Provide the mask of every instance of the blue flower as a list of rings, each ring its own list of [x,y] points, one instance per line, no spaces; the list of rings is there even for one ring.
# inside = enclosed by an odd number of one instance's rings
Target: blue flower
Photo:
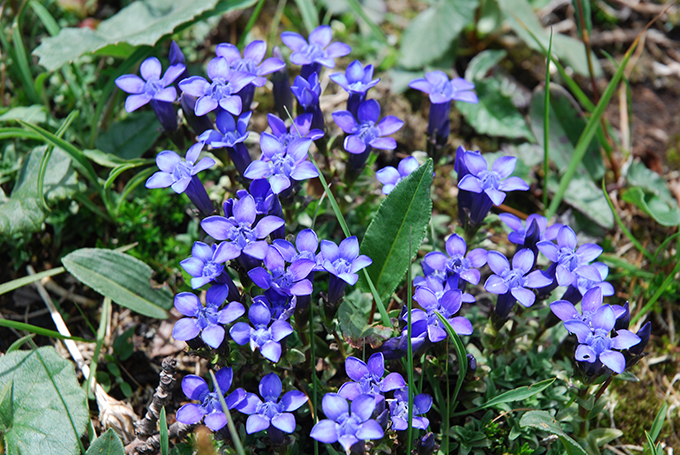
[[[219,309],[226,299],[228,290],[222,286],[213,286],[206,293],[206,306],[202,305],[198,297],[191,292],[183,292],[176,295],[174,301],[175,308],[182,314],[189,317],[178,320],[174,325],[172,335],[177,340],[185,341],[193,339],[200,334],[204,342],[211,347],[216,349],[221,345],[225,335],[225,331],[223,325],[233,322],[245,313],[245,309],[241,303],[234,301],[226,305],[223,309]]]
[[[279,194],[291,186],[291,179],[298,181],[318,177],[318,171],[312,162],[307,159],[307,153],[313,140],[306,138],[299,138],[292,141],[286,146],[282,145],[276,137],[268,133],[261,133],[260,138],[260,147],[262,151],[262,155],[260,159],[252,162],[245,171],[244,176],[250,179],[260,179],[267,178],[274,193]]]
[[[126,99],[125,108],[127,112],[132,112],[153,100],[170,103],[174,102],[177,98],[177,93],[175,88],[170,85],[185,71],[185,65],[180,63],[169,67],[161,79],[162,67],[160,61],[154,57],[149,57],[140,65],[140,71],[142,78],[136,75],[125,75],[118,77],[115,81],[116,85],[122,90],[131,95]]]
[[[363,394],[373,395],[376,400],[383,400],[385,393],[405,386],[406,384],[401,374],[395,372],[388,374],[383,378],[385,374],[384,357],[382,353],[379,352],[372,355],[368,360],[368,364],[357,358],[352,356],[347,357],[345,364],[346,373],[353,382],[348,382],[342,385],[338,391],[339,395],[351,401]]]
[[[311,431],[310,436],[320,442],[330,444],[338,441],[348,453],[353,445],[366,440],[382,439],[384,432],[379,423],[371,418],[376,405],[374,397],[370,395],[361,395],[352,401],[351,410],[345,398],[335,393],[327,393],[322,400],[322,408],[327,419],[322,420],[315,424]]]
[[[344,73],[335,73],[330,75],[330,79],[334,81],[349,93],[347,105],[347,110],[356,116],[359,105],[364,101],[368,90],[376,85],[380,80],[380,78],[373,79],[374,66],[369,64],[364,68],[360,61],[356,60],[349,65]]]
[[[150,176],[144,185],[148,188],[164,188],[171,187],[176,193],[180,194],[186,191],[194,177],[200,172],[213,166],[215,162],[212,158],[206,157],[198,160],[204,144],[200,141],[189,148],[187,152],[184,161],[178,154],[173,151],[167,150],[161,152],[156,156],[156,161],[159,171]]]
[[[550,270],[554,275],[559,286],[577,285],[577,277],[582,277],[595,282],[602,281],[599,271],[595,267],[588,265],[602,253],[602,248],[597,245],[588,243],[581,245],[577,250],[577,237],[573,230],[568,226],[564,226],[559,229],[557,236],[557,245],[548,240],[542,241],[537,244],[538,249],[552,262],[554,263]]]
[[[316,263],[312,271],[323,271],[323,259],[321,255],[317,253],[319,245],[317,234],[311,229],[304,229],[299,232],[296,238],[295,246],[291,243],[285,240],[277,239],[273,241],[273,247],[279,251],[287,262],[293,263],[299,260],[307,260]]]
[[[333,113],[333,118],[336,123],[347,135],[344,141],[344,146],[345,150],[352,154],[362,154],[369,148],[373,148],[385,150],[391,150],[395,149],[397,145],[396,141],[392,138],[383,137],[394,133],[402,127],[404,122],[394,116],[387,116],[378,122],[380,116],[381,110],[379,103],[374,100],[366,100],[358,107],[358,122],[349,111],[338,111]]]
[[[201,377],[194,375],[186,375],[182,381],[182,390],[189,399],[199,401],[200,404],[189,403],[184,405],[177,411],[176,416],[177,421],[186,425],[198,424],[205,416],[205,423],[212,431],[218,431],[226,425],[227,419],[222,408],[217,390],[210,392],[207,383]],[[233,375],[232,368],[222,368],[214,375],[221,391],[224,395],[231,386]],[[245,398],[245,391],[238,389],[225,398],[228,409],[232,409]]]
[[[211,216],[202,220],[201,226],[206,233],[217,240],[228,240],[219,245],[230,250],[230,256],[238,257],[242,252],[251,257],[260,260],[264,259],[269,247],[266,241],[259,239],[264,239],[273,231],[284,225],[284,220],[275,216],[266,216],[255,223],[257,215],[255,201],[251,194],[233,203],[233,215],[228,217],[218,216]]]
[[[594,287],[598,287],[601,289],[604,296],[614,296],[615,290],[611,283],[605,281],[608,276],[609,272],[608,266],[602,263],[596,262],[589,265],[596,269],[601,279],[600,281],[594,281],[577,275],[576,282],[571,284],[567,289],[562,297],[563,300],[567,300],[574,304],[578,303],[586,292]]]
[[[593,328],[592,320],[595,314],[603,305],[603,290],[599,287],[594,287],[584,293],[581,305],[581,312],[579,312],[571,302],[564,300],[559,300],[550,304],[551,311],[561,320],[564,322],[576,321],[584,323]],[[629,313],[626,307],[618,305],[609,305],[614,312],[615,318],[617,321],[622,318],[629,317]]]
[[[278,140],[283,147],[287,146],[294,140],[300,138],[307,138],[314,141],[324,136],[323,130],[315,129],[311,129],[312,119],[312,114],[302,114],[296,117],[289,129],[286,127],[285,122],[278,117],[272,114],[267,114],[267,120],[273,134]]]
[[[426,254],[423,261],[430,267],[435,270],[446,273],[447,277],[451,282],[452,287],[458,287],[462,288],[458,281],[461,279],[474,285],[478,284],[481,276],[478,268],[482,267],[487,261],[487,252],[480,248],[470,251],[466,256],[467,246],[463,238],[456,234],[452,234],[447,240],[445,245],[448,257],[442,253],[437,251]]]
[[[331,44],[332,32],[330,26],[322,25],[313,30],[309,35],[307,42],[300,34],[293,32],[282,32],[281,37],[282,42],[293,51],[290,61],[294,64],[303,66],[301,73],[305,78],[313,72],[318,72],[321,65],[330,68],[334,68],[335,64],[334,59],[348,55],[351,51],[351,47],[344,43],[336,42]]]
[[[492,202],[495,206],[502,204],[506,196],[505,192],[519,190],[525,191],[530,188],[520,177],[509,177],[515,169],[517,158],[509,156],[500,156],[493,164],[491,170],[488,170],[488,166],[485,158],[481,154],[467,153],[464,156],[465,163],[470,173],[462,178],[458,183],[458,188],[475,193],[484,193]]]
[[[279,320],[277,319],[287,320],[292,316],[297,304],[297,296],[293,295],[292,296],[278,293],[272,288],[265,290],[263,295],[253,297],[253,301],[259,301],[265,304],[270,311],[272,321]]]
[[[394,392],[394,399],[387,399],[389,407],[390,415],[392,422],[392,429],[399,431],[408,430],[409,392],[409,387],[404,387]],[[412,427],[424,430],[429,426],[429,420],[425,417],[416,417],[422,415],[428,412],[431,408],[433,401],[432,396],[422,393],[415,396],[413,402]]]
[[[358,271],[372,264],[372,260],[367,255],[359,255],[359,244],[356,236],[352,236],[343,240],[338,247],[334,242],[327,240],[321,240],[321,251],[322,263],[325,270],[331,274],[328,292],[328,302],[335,303],[339,301],[344,293],[345,284],[355,285],[358,280]]]
[[[224,263],[229,260],[236,258],[241,253],[237,253],[227,242],[223,242],[218,245],[214,244],[212,246],[196,241],[192,248],[192,256],[181,261],[180,264],[188,274],[192,276],[191,283],[193,289],[199,288],[212,281],[216,280],[224,272]]]
[[[230,68],[226,58],[218,57],[211,60],[208,65],[207,72],[212,83],[199,76],[193,76],[183,80],[179,84],[180,89],[185,93],[197,98],[194,110],[196,116],[202,116],[214,110],[219,106],[226,111],[234,115],[239,115],[242,111],[242,99],[235,94],[256,79],[251,74],[236,72]]]
[[[409,156],[400,161],[397,168],[390,166],[388,166],[376,172],[376,177],[379,182],[383,184],[382,193],[387,195],[394,189],[399,182],[409,176],[413,172],[418,169],[419,164],[416,158]]]
[[[244,322],[239,322],[233,325],[230,331],[230,335],[237,344],[243,345],[249,342],[252,350],[258,348],[263,356],[269,360],[275,363],[279,361],[282,349],[280,343],[280,341],[292,333],[293,329],[287,321],[279,319],[270,324],[272,315],[268,307],[261,300],[252,302],[247,315],[254,327]]]
[[[322,89],[319,80],[318,74],[314,72],[306,78],[301,75],[296,77],[292,86],[291,90],[298,100],[299,105],[301,106],[304,112],[312,116],[311,125],[312,128],[324,130],[324,120],[319,103],[319,99]]]
[[[306,278],[315,266],[317,262],[305,259],[299,259],[293,262],[287,267],[283,256],[277,248],[270,246],[264,258],[264,262],[266,269],[262,267],[258,267],[248,271],[248,275],[252,280],[254,284],[263,289],[268,289],[272,288],[278,293],[290,296],[294,295],[298,296],[311,294],[313,290],[311,281]]]
[[[277,440],[277,432],[293,433],[296,425],[295,417],[291,412],[298,409],[308,401],[306,395],[296,390],[287,391],[279,401],[282,390],[282,383],[279,377],[273,372],[264,376],[259,383],[259,392],[264,401],[253,393],[246,393],[245,399],[235,408],[240,412],[249,415],[246,424],[246,433],[253,434],[266,429],[273,440]]]
[[[535,259],[534,253],[529,248],[518,251],[512,258],[512,269],[506,257],[501,253],[494,251],[489,251],[487,257],[488,265],[494,273],[487,280],[484,286],[488,292],[499,295],[496,307],[496,313],[502,317],[506,317],[517,300],[523,307],[531,307],[535,302],[535,293],[527,288],[535,289],[550,285],[553,281],[545,272],[538,270],[529,273],[533,267]]]
[[[440,313],[446,319],[457,334],[461,335],[471,335],[473,331],[473,327],[469,320],[461,316],[454,317],[462,307],[463,299],[463,293],[458,289],[452,289],[442,293],[440,297],[428,288],[422,286],[417,288],[415,293],[414,298],[424,310],[414,309],[411,316],[412,325],[420,321],[425,321],[427,324],[427,332],[428,338],[432,343],[436,343],[446,338],[447,334],[443,327],[439,318],[436,313]],[[403,314],[402,319],[406,322],[408,318],[408,314]]]
[[[222,43],[217,46],[215,52],[217,56],[225,58],[230,67],[235,71],[253,76],[251,84],[258,87],[264,86],[266,82],[265,75],[270,74],[285,67],[285,63],[281,59],[273,57],[262,61],[266,53],[267,44],[263,41],[258,40],[250,43],[246,46],[243,52],[243,58],[237,47],[229,43]]]
[[[233,163],[240,174],[243,175],[247,167],[252,162],[247,148],[244,143],[249,135],[247,129],[252,113],[249,111],[240,115],[236,122],[230,113],[221,110],[217,113],[216,120],[216,124],[218,131],[211,129],[203,132],[198,138],[199,141],[204,142],[214,148],[226,148]]]
[[[576,334],[579,344],[576,350],[575,357],[577,361],[592,364],[598,361],[616,373],[621,374],[625,369],[626,364],[625,357],[619,350],[628,349],[642,341],[640,337],[626,329],[618,330],[615,337],[611,337],[611,333],[615,325],[616,321],[614,310],[608,305],[603,305],[595,311],[590,319],[590,324],[581,321],[571,320],[564,323],[565,328],[571,333]]]

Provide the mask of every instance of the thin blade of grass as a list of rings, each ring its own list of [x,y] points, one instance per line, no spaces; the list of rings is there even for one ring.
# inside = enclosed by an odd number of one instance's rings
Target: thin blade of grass
[[[28,97],[34,105],[41,102],[36,90],[34,80],[31,72],[26,50],[22,36],[22,20],[25,9],[23,4],[13,24],[12,42],[14,49],[14,61],[19,72],[23,87]]]
[[[247,36],[257,20],[264,4],[265,0],[260,0],[256,6],[244,30],[243,31],[240,39],[237,46],[241,50],[242,50]]]
[[[33,333],[32,333],[20,338],[19,339],[12,343],[5,353],[5,355],[10,354],[10,353],[20,349],[22,345],[30,340],[31,340],[37,335]]]
[[[106,335],[106,331],[111,310],[112,300],[108,297],[104,297],[99,326],[96,335],[96,343],[93,355],[90,364],[90,374],[86,382],[87,391],[88,397],[94,389],[95,380],[98,366],[99,355]]]
[[[160,447],[161,455],[169,455],[169,445],[168,428],[165,407],[162,407],[160,414],[159,424],[160,440]]]
[[[669,243],[673,240],[680,236],[680,232],[677,232],[664,240],[660,246],[658,248],[653,256],[653,263],[656,264],[658,259],[659,254],[663,251],[666,251],[666,248]]]
[[[467,353],[461,339],[452,327],[446,318],[437,311],[434,311],[444,326],[447,333],[453,342],[457,357],[458,357],[459,371],[457,380],[453,396],[450,400],[454,404],[451,410],[454,411],[457,404],[456,400],[467,372]],[[447,424],[448,422],[448,415],[447,417]]]
[[[18,330],[23,330],[38,335],[56,338],[62,340],[71,340],[88,343],[93,343],[93,340],[88,340],[78,337],[61,335],[59,332],[54,331],[33,325],[6,319],[0,319],[0,326],[11,328]]]
[[[311,33],[315,28],[319,26],[318,13],[315,6],[314,2],[311,0],[294,0],[297,5],[308,33]]]
[[[44,192],[44,180],[47,169],[47,165],[54,149],[54,145],[49,145],[43,155],[40,165],[37,186],[38,184],[38,193],[40,201],[44,209],[51,211],[46,202]],[[62,123],[56,133],[57,138],[62,138],[65,132],[71,124],[79,115],[79,111],[73,110]]]
[[[630,324],[633,325],[645,314],[650,310],[666,289],[671,283],[674,279],[674,277],[680,270],[680,262],[678,262],[674,268],[654,294],[644,307],[632,318]]]
[[[314,304],[310,302],[309,309],[309,315],[310,349],[311,359],[310,368],[312,380],[312,395],[313,417],[314,425],[319,421],[318,414],[317,380],[316,373],[316,358],[315,354],[314,321],[313,310]],[[318,455],[318,442],[315,438],[313,443],[314,447],[314,454]]]
[[[639,40],[639,35],[627,51],[620,66],[609,83],[578,141],[568,167],[560,180],[559,187],[550,204],[546,216],[549,220],[555,214],[562,200],[570,182],[583,158],[592,139],[600,125],[600,121],[605,110],[623,75],[624,70]]]
[[[409,249],[407,275],[407,334],[407,361],[408,397],[408,420],[407,447],[412,447],[413,428],[412,426],[414,391],[413,364],[412,333],[412,284],[411,269],[412,229],[410,225],[409,238]]]
[[[376,39],[377,39],[383,43],[387,44],[387,39],[380,28],[368,17],[360,3],[356,0],[345,0],[354,13],[360,17],[364,20],[371,30]]]
[[[32,283],[46,277],[50,277],[64,272],[65,271],[64,267],[56,267],[56,268],[48,270],[32,275],[27,276],[20,278],[4,283],[0,285],[0,295],[1,295],[16,289]]]
[[[61,28],[56,21],[45,7],[40,3],[35,0],[29,1],[29,5],[36,15],[40,20],[43,24],[50,35],[55,36],[59,33]]]
[[[37,134],[33,133],[20,128],[12,127],[5,128],[0,128],[0,139],[8,139],[21,138],[35,140],[39,140],[42,138]]]
[[[646,258],[652,262],[655,260],[651,253],[647,251],[644,247],[632,234],[623,223],[618,214],[606,190],[604,179],[602,181],[602,188],[603,192],[608,204],[619,227],[622,231],[635,246]]]
[[[548,187],[549,165],[549,127],[550,105],[550,65],[552,53],[553,30],[551,27],[548,54],[546,64],[545,89],[544,104],[544,177],[543,200],[544,209],[547,209],[548,205]]]
[[[652,440],[652,442],[656,442],[661,430],[666,417],[666,413],[668,408],[668,404],[666,401],[662,406],[662,407],[657,414],[651,428],[649,433]]]
[[[232,418],[229,410],[227,406],[222,392],[217,381],[213,370],[210,370],[210,374],[212,379],[214,389],[217,393],[224,413],[227,418],[227,426],[237,453],[240,455],[246,455],[238,433],[236,429]]]

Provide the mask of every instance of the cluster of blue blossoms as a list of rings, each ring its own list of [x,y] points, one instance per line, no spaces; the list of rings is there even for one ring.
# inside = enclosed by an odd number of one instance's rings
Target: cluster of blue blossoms
[[[274,57],[265,59],[266,43],[254,40],[241,53],[231,44],[219,44],[207,68],[208,79],[188,74],[180,48],[173,42],[169,66],[163,74],[160,61],[152,57],[141,63],[141,77],[126,74],[115,81],[120,88],[130,94],[125,104],[128,113],[150,102],[165,130],[174,131],[178,126],[175,102],[179,99],[185,121],[193,128],[199,141],[189,148],[184,158],[166,149],[155,158],[159,170],[146,181],[147,188],[168,188],[187,195],[202,216],[201,228],[210,237],[194,243],[191,256],[179,264],[190,276],[193,290],[208,286],[204,304],[192,291],[177,294],[173,305],[184,317],[174,325],[173,338],[195,343],[198,339],[214,350],[225,346],[227,334],[237,345],[246,345],[274,364],[281,360],[284,339],[294,332],[289,318],[310,305],[315,273],[328,273],[328,293],[322,296],[327,307],[338,307],[348,285],[356,285],[359,270],[371,265],[371,258],[360,254],[358,238],[352,236],[339,242],[320,240],[313,229],[302,229],[288,242],[282,206],[300,189],[300,182],[319,176],[319,170],[308,158],[313,142],[322,150],[326,127],[319,103],[322,89],[318,79],[322,67],[334,68],[334,59],[348,55],[351,49],[345,43],[331,42],[331,28],[321,25],[306,38],[287,31],[280,38],[291,49],[290,62],[302,66],[292,85],[280,49],[274,48]],[[446,240],[445,252],[430,251],[421,262],[424,275],[414,278],[416,309],[411,310],[411,344],[415,351],[447,339],[439,315],[445,317],[458,335],[472,335],[472,324],[459,311],[476,300],[467,290],[481,282],[481,268],[487,264],[492,272],[483,287],[498,297],[494,310],[498,321],[506,321],[516,302],[528,308],[559,286],[567,287],[562,299],[550,305],[552,311],[577,338],[576,359],[591,376],[608,369],[619,374],[641,354],[650,336],[649,322],[635,334],[628,330],[628,306],[603,305],[603,296],[613,295],[614,289],[607,281],[608,267],[595,261],[603,250],[595,244],[577,245],[576,235],[569,226],[552,225],[541,215],[531,215],[525,222],[511,214],[499,215],[511,231],[508,239],[519,247],[510,260],[499,252],[468,248],[464,238],[454,233]],[[324,416],[312,429],[311,437],[323,443],[340,443],[346,451],[361,452],[365,440],[381,439],[387,430],[407,430],[409,390],[399,373],[385,374],[385,360],[399,358],[407,353],[409,316],[405,306],[399,318],[401,335],[388,340],[366,363],[350,355],[346,360],[347,383],[322,398]],[[352,168],[361,169],[373,149],[394,150],[397,144],[390,136],[401,128],[404,122],[393,116],[381,117],[380,103],[365,96],[381,79],[373,79],[373,66],[354,61],[342,72],[329,77],[348,93],[347,109],[332,113],[332,118],[345,135],[343,145]],[[504,155],[490,165],[480,153],[458,148],[454,164],[458,177],[458,206],[460,222],[467,234],[479,228],[492,207],[501,205],[509,191],[527,191],[530,185],[513,175],[517,159]],[[275,444],[297,428],[293,413],[307,402],[307,396],[296,389],[283,393],[282,381],[274,372],[261,377],[258,396],[239,387],[225,397],[226,405],[247,415],[246,433],[265,431]],[[471,83],[436,70],[409,85],[428,94],[431,104],[428,131],[431,145],[445,146],[450,132],[449,119],[451,101],[478,102]],[[203,420],[215,432],[227,425],[216,387],[212,392],[203,378],[189,374],[181,383],[187,398],[199,402],[184,405],[177,412],[177,421],[191,425]],[[197,175],[215,164],[213,158],[199,156],[205,148],[226,150],[241,178],[250,186],[224,202],[219,214]],[[297,99],[298,115],[287,128],[285,121],[273,114],[266,116],[271,132],[260,133],[261,158],[253,161],[245,144],[255,89],[265,85],[270,74],[278,114],[293,112],[291,93]],[[420,166],[414,157],[406,157],[396,168],[387,167],[375,173],[386,195]],[[432,398],[424,393],[413,397],[412,427],[427,430]],[[219,390],[225,395],[232,385],[233,369],[224,366],[215,374]],[[254,284],[250,306],[233,280],[236,274]],[[539,251],[551,262],[545,271],[538,267]],[[574,306],[582,300],[580,313]]]

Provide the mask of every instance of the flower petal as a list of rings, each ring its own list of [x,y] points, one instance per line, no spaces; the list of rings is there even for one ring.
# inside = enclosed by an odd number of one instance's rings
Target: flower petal
[[[322,402],[322,408],[324,413],[329,419],[333,420],[337,420],[341,415],[349,412],[349,406],[346,399],[345,399],[336,393],[328,393],[323,396]]]
[[[176,322],[174,326],[172,331],[172,335],[175,340],[185,341],[194,339],[201,331],[197,324],[195,318],[182,318]]]
[[[200,377],[196,375],[188,375],[183,378],[181,386],[184,393],[189,399],[194,400],[201,400],[205,393],[209,393],[209,389],[207,383]]]
[[[177,412],[176,415],[176,420],[181,423],[187,425],[192,425],[198,423],[203,418],[204,414],[199,406],[192,403],[183,405]]]
[[[269,373],[262,378],[259,384],[259,389],[260,395],[265,401],[272,402],[278,402],[278,399],[281,394],[282,390],[282,383],[280,379],[276,373]]]
[[[283,410],[289,412],[295,411],[305,404],[308,400],[307,396],[303,393],[297,390],[292,390],[285,393],[281,399],[280,403],[283,405]]]
[[[270,421],[266,418],[261,415],[257,414],[253,414],[248,417],[246,424],[246,433],[251,434],[268,429],[270,426]]]
[[[271,422],[273,426],[284,432],[289,433],[293,433],[295,429],[296,424],[295,417],[290,413],[284,412],[272,418]]]
[[[338,441],[338,436],[337,429],[338,425],[334,420],[325,419],[316,423],[310,432],[310,436],[318,441],[323,443],[330,444],[334,443]]]

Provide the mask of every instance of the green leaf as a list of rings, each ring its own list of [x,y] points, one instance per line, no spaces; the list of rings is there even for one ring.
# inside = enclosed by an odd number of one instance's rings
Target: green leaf
[[[623,194],[622,199],[627,202],[631,203],[635,205],[654,219],[658,223],[664,226],[676,226],[680,224],[680,211],[678,208],[677,203],[671,206],[660,197],[651,193],[647,193],[640,187],[633,187],[626,190]]]
[[[170,292],[164,289],[153,289],[150,283],[152,269],[142,262],[126,254],[111,250],[90,248],[85,248],[73,252],[62,259],[63,264],[68,271],[81,282],[120,305],[143,315],[164,320],[168,315],[166,311],[172,307],[172,296]]]
[[[523,415],[520,421],[520,427],[528,427],[548,432],[557,436],[564,445],[568,455],[587,455],[587,452],[573,439],[563,431],[556,420],[546,411],[530,411]]]
[[[598,453],[598,448],[622,436],[624,432],[618,429],[608,428],[598,428],[590,431],[588,433],[586,440],[590,448],[592,453]]]
[[[108,153],[125,160],[140,158],[142,154],[151,148],[151,147],[161,135],[161,129],[157,119],[153,111],[146,111],[131,115],[123,121],[113,124],[108,131],[100,135],[97,139],[96,144],[97,148],[103,152]]]
[[[572,207],[599,225],[609,229],[614,226],[614,216],[609,208],[607,201],[603,193],[593,181],[586,174],[577,174],[571,180],[563,197],[563,200]],[[548,187],[551,192],[558,192],[559,182],[552,176],[549,177]]]
[[[125,455],[124,447],[120,438],[113,429],[109,428],[106,432],[97,438],[88,449],[85,455]]]
[[[13,406],[13,381],[7,381],[0,393],[0,434],[4,434],[11,428],[14,415]]]
[[[159,423],[160,437],[160,443],[161,455],[169,455],[169,448],[168,427],[166,414],[165,407],[162,407],[160,415]]]
[[[500,8],[506,18],[506,22],[524,43],[533,50],[541,51],[541,45],[546,50],[549,45],[549,33],[542,25],[530,4],[525,0],[498,0]],[[553,37],[553,53],[566,64],[572,67],[576,73],[585,76],[589,76],[588,66],[584,44],[578,40],[556,32]],[[595,77],[601,77],[603,73],[597,57],[592,53],[592,59]],[[540,46],[532,37],[532,32],[540,42]]]
[[[0,358],[0,389],[4,390],[8,383],[13,383],[11,428],[3,435],[8,453],[15,454],[66,455],[79,453],[79,440],[86,428],[89,418],[85,392],[79,385],[75,375],[73,364],[59,356],[53,347],[49,346],[29,351],[15,351]]]
[[[306,28],[308,33],[311,33],[315,28],[319,26],[318,13],[314,3],[312,0],[295,0],[295,2],[301,15]]]
[[[586,126],[586,121],[580,108],[571,95],[561,86],[551,83],[550,89],[549,146],[550,157],[558,169],[566,169],[574,153],[575,147]],[[531,128],[541,147],[544,147],[544,121],[545,91],[542,87],[534,91],[531,102],[529,114]],[[605,174],[605,165],[597,142],[593,141],[589,145],[584,156],[583,161],[578,167],[580,173],[588,173],[592,179],[599,182]]]
[[[522,115],[513,104],[511,98],[502,93],[499,80],[493,78],[477,81],[475,90],[480,102],[476,104],[456,101],[456,107],[478,133],[499,137],[516,138],[525,138],[534,142],[534,138]]]
[[[647,168],[642,162],[634,161],[630,166],[626,175],[626,181],[629,186],[638,186],[642,188],[647,192],[654,194],[662,199],[670,205],[677,205],[677,201],[672,195],[664,179],[655,172]]]
[[[40,105],[34,105],[30,106],[22,106],[14,108],[0,115],[0,122],[5,122],[21,120],[31,123],[38,124],[45,123],[47,119],[46,110],[44,106]]]
[[[358,341],[368,324],[368,313],[371,307],[371,301],[367,299],[361,299],[361,292],[351,292],[343,301],[338,309],[338,320],[342,334],[347,339],[355,341],[350,343],[359,345]]]
[[[42,145],[32,150],[24,161],[16,183],[8,200],[0,206],[0,233],[9,237],[20,233],[35,232],[40,231],[47,215],[41,204],[38,192],[38,179],[40,166],[46,147]],[[66,198],[73,194],[77,191],[77,182],[70,157],[63,151],[55,148],[49,160],[49,166],[50,172],[46,174],[43,187],[43,192],[47,201],[54,201]]]
[[[403,278],[425,236],[425,232],[431,216],[432,206],[430,191],[433,179],[433,162],[429,158],[426,163],[397,185],[381,204],[367,230],[360,249],[362,254],[366,255],[374,261],[366,270],[373,282],[382,301],[388,301],[394,290]],[[409,258],[409,230],[412,225],[412,254]],[[359,286],[368,292],[369,287],[363,276]]]
[[[500,394],[489,400],[481,406],[458,413],[453,415],[459,415],[471,413],[480,410],[506,403],[523,400],[539,393],[543,391],[553,384],[556,378],[548,378],[550,379],[543,380],[528,386],[519,387]]]
[[[424,11],[411,21],[401,40],[401,54],[400,63],[407,68],[420,68],[444,55],[450,48],[452,43],[458,36],[465,26],[472,22],[474,18],[474,14],[479,2],[478,0],[440,0]]]
[[[95,31],[87,27],[79,28],[63,28],[57,36],[44,38],[40,46],[32,52],[40,58],[39,63],[49,70],[53,71],[85,54],[94,52],[111,45],[126,43],[133,46],[147,45],[152,46],[163,36],[173,33],[178,26],[190,21],[202,13],[215,7],[219,0],[145,0],[132,3],[110,18],[101,22]],[[251,3],[247,1],[235,1],[236,7]],[[107,53],[111,54],[115,50],[108,48]]]
[[[471,82],[476,82],[485,78],[488,72],[492,69],[507,55],[507,51],[503,50],[484,50],[473,58],[469,63],[465,72],[465,79]]]
[[[664,403],[659,411],[656,416],[649,433],[649,439],[651,439],[652,444],[655,442],[659,435],[666,417],[666,413],[668,409],[668,403],[664,401]]]

